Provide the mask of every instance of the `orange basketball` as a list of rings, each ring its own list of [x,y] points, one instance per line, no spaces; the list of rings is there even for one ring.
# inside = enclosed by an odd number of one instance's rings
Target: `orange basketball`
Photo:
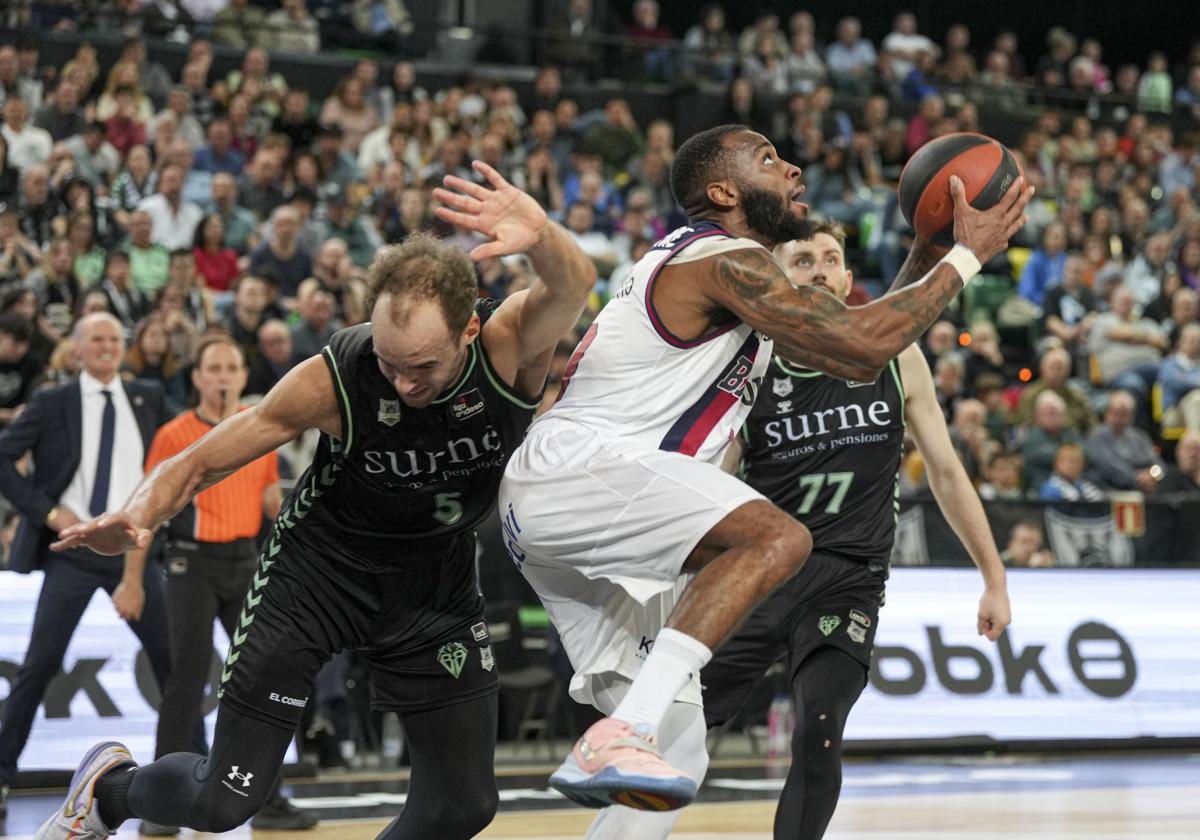
[[[967,198],[973,208],[982,210],[992,207],[1023,172],[1010,150],[994,139],[977,133],[954,133],[929,141],[916,152],[903,169],[898,186],[898,194],[901,211],[919,235],[947,248],[953,244],[953,203],[949,186],[950,175],[957,175],[963,182]]]

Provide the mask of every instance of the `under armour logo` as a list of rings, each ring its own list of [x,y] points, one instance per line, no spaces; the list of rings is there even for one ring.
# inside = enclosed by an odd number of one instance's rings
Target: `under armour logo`
[[[242,787],[250,787],[250,781],[254,775],[253,773],[239,773],[239,765],[232,765],[230,774],[229,772],[226,778],[233,780],[238,780],[242,782]]]

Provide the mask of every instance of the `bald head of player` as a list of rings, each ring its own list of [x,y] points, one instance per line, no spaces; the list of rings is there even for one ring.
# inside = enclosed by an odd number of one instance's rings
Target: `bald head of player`
[[[414,408],[427,407],[461,375],[470,346],[480,334],[481,323],[474,309],[478,296],[476,276],[470,260],[462,248],[427,235],[412,235],[403,244],[388,249],[374,260],[368,274],[368,298],[374,350],[379,368],[392,385],[403,403]]]
[[[670,185],[676,200],[692,221],[708,220],[719,223],[731,230],[747,229],[750,237],[770,248],[793,239],[809,238],[813,226],[806,219],[808,207],[800,200],[805,189],[800,182],[801,169],[781,159],[772,144],[762,135],[743,125],[721,125],[693,135],[679,149],[671,166]]]
[[[846,267],[844,254],[845,234],[840,225],[830,222],[822,222],[814,225],[811,236],[795,239],[781,244],[775,248],[774,255],[784,268],[790,282],[796,286],[821,288],[843,301],[847,298],[853,283],[853,273]]]

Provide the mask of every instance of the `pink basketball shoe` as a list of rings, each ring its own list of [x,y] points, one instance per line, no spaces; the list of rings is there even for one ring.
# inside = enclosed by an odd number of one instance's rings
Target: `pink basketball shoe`
[[[654,737],[642,726],[635,727],[623,721],[605,718],[592,725],[577,743],[572,752],[550,778],[551,785],[573,801],[586,807],[602,808],[615,803],[640,810],[665,811],[684,807],[694,799],[698,788],[697,782],[689,776],[671,767],[661,756]]]

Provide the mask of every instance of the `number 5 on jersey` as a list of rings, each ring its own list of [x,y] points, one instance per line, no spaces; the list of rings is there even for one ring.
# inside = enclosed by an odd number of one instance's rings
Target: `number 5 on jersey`
[[[458,500],[461,496],[462,492],[452,492],[450,493],[438,493],[435,497],[435,507],[434,518],[443,525],[453,525],[460,519],[463,513],[463,506]]]
[[[826,514],[835,515],[839,513],[846,496],[849,491],[854,476],[853,472],[829,472],[831,473],[806,475],[799,478],[800,489],[805,494],[795,515],[802,516],[811,513],[822,490],[827,484],[835,488],[832,497],[824,509]]]

